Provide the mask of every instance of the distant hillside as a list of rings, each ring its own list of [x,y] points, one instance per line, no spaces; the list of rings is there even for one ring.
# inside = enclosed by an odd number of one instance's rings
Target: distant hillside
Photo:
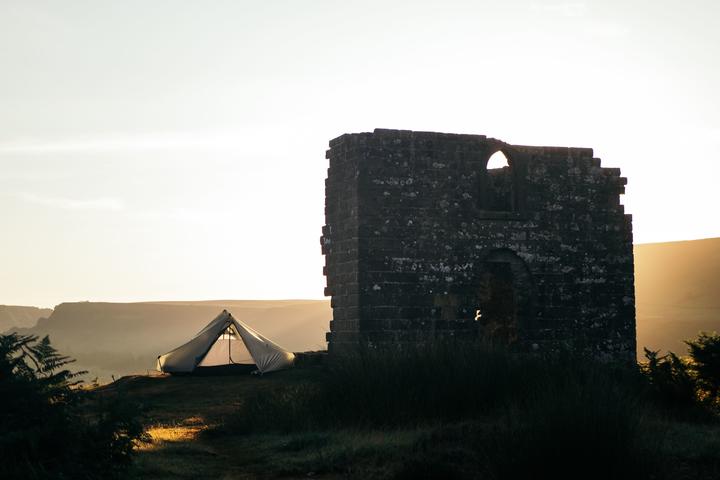
[[[42,309],[34,307],[22,306],[14,306],[0,305],[0,333],[15,328],[27,328],[35,326],[38,320],[43,317],[49,317],[52,313],[52,309]]]
[[[293,352],[325,348],[325,333],[332,315],[328,300],[293,300],[259,301],[218,300],[196,302],[98,303],[67,303],[59,305],[54,311],[23,307],[0,307],[0,326],[31,326],[40,317],[51,315],[24,332],[42,335],[49,334],[54,344],[64,353],[78,359],[77,367],[87,369],[102,379],[153,369],[157,355],[164,353],[188,340],[224,309]],[[681,340],[695,337],[700,330],[720,331],[720,239],[702,240],[640,245],[635,246],[638,350],[641,358],[643,347],[685,353],[685,347]]]
[[[682,340],[695,337],[699,331],[720,331],[720,238],[701,240],[635,245],[635,254],[638,353],[642,356],[642,348],[646,346],[652,349],[671,350],[684,355],[686,348]]]
[[[185,343],[224,309],[289,350],[300,351],[326,348],[325,335],[331,315],[328,300],[279,300],[275,301],[224,301],[133,303],[65,303],[57,306],[50,317],[42,320],[32,329],[24,329],[22,333],[49,334],[54,345],[63,353],[77,359],[76,367],[89,370],[91,376],[98,376],[102,379],[154,369],[157,356]]]

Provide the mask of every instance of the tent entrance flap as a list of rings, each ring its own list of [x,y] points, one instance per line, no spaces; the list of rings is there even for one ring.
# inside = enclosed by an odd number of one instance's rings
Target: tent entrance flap
[[[244,342],[231,323],[218,337],[201,362],[196,366],[201,367],[211,367],[225,365],[235,364],[254,365],[255,363]]]

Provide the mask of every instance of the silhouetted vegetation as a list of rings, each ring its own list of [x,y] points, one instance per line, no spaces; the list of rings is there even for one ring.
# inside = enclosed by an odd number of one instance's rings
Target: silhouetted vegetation
[[[677,412],[696,411],[699,403],[696,381],[688,367],[687,362],[672,352],[659,357],[659,352],[645,349],[645,354],[647,361],[642,367],[654,394],[654,399],[664,406]]]
[[[701,393],[701,399],[716,408],[720,407],[720,335],[716,333],[710,334],[702,332],[696,340],[692,341],[685,341],[689,348],[689,356],[691,360],[689,368],[694,374],[697,384],[698,389]]]
[[[701,337],[698,344],[704,361],[692,367],[673,353],[663,357],[648,351],[648,363],[641,368],[627,364],[603,364],[568,355],[542,356],[515,355],[505,351],[463,344],[441,344],[395,350],[362,350],[335,360],[306,382],[294,383],[242,397],[238,411],[213,433],[294,434],[293,445],[303,445],[303,440],[327,439],[316,432],[336,432],[348,429],[394,431],[398,429],[429,429],[401,457],[390,460],[394,466],[380,476],[403,478],[668,478],[690,478],[702,471],[710,478],[720,472],[720,460],[716,454],[705,457],[689,470],[680,462],[674,465],[669,419],[714,421],[707,399],[716,391],[707,386],[713,358],[708,349],[716,348],[714,342]],[[322,463],[336,466],[326,471],[345,472],[352,464],[339,453],[338,459]]]
[[[720,336],[716,333],[710,334],[702,332],[696,340],[689,340],[685,342],[688,346],[688,357],[682,358],[671,351],[661,357],[658,351],[645,350],[645,355],[648,361],[642,368],[654,392],[656,399],[679,414],[705,416],[711,412],[720,413]]]
[[[47,336],[42,339],[29,335],[0,335],[0,478],[60,479],[64,478],[85,479],[114,477],[129,463],[135,442],[143,438],[143,426],[137,419],[135,409],[129,402],[109,401],[89,397],[89,392],[81,389],[78,378],[83,372],[72,372],[67,368],[73,360],[58,353],[52,346]]]
[[[601,365],[571,357],[539,357],[515,355],[502,351],[460,343],[455,344],[439,344],[399,350],[361,350],[341,358],[335,358],[314,382],[294,385],[245,399],[238,415],[238,427],[248,431],[265,430],[289,431],[339,425],[363,427],[391,427],[438,421],[456,421],[485,417],[513,409],[526,409],[546,398],[580,398],[585,402],[596,401],[604,406],[620,403],[633,407],[645,392],[641,373],[626,365]]]

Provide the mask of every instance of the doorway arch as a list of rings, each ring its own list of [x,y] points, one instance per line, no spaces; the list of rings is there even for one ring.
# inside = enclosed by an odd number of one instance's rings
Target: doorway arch
[[[518,342],[524,331],[529,329],[534,318],[534,285],[533,278],[526,264],[516,253],[509,249],[494,249],[487,253],[477,268],[475,292],[475,319],[482,338],[492,343],[503,345],[512,345]]]

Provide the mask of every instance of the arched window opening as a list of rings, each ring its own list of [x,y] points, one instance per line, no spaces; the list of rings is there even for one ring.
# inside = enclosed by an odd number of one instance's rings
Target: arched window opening
[[[512,168],[505,154],[501,151],[497,151],[489,158],[486,168],[486,179],[485,186],[486,190],[483,196],[484,200],[484,209],[494,211],[500,211],[509,212],[514,211],[514,194],[513,175]]]
[[[497,151],[489,158],[486,169],[491,170],[501,168],[505,168],[505,167],[509,168],[509,164],[506,155],[501,151]]]

